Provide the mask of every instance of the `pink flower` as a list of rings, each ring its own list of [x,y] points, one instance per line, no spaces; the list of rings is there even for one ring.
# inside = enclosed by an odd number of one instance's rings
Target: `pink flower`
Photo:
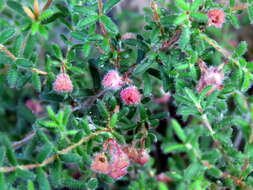
[[[167,103],[169,101],[170,97],[171,97],[170,92],[166,92],[166,94],[163,89],[160,89],[162,94],[162,97],[158,98],[156,98],[153,100],[157,103]]]
[[[125,104],[136,104],[140,103],[141,99],[141,95],[136,87],[132,86],[130,87],[128,87],[122,90],[120,94],[121,98]]]
[[[122,78],[117,71],[113,70],[111,71],[109,71],[104,77],[102,81],[102,83],[105,89],[106,88],[115,90],[121,88],[124,83],[122,79]]]
[[[128,156],[130,160],[141,165],[142,165],[146,164],[149,160],[149,155],[147,151],[145,149],[141,148],[136,148],[130,145],[127,146],[123,148],[124,151]]]
[[[113,169],[109,174],[109,176],[115,179],[118,179],[126,175],[127,173],[127,169],[123,168],[125,169]]]
[[[199,93],[202,92],[203,89],[210,85],[211,86],[213,86],[213,88],[208,91],[206,95],[210,95],[215,89],[220,90],[223,88],[224,73],[223,72],[220,68],[216,67],[213,67],[207,68],[206,64],[204,62],[200,62],[199,64],[201,71],[201,77],[197,86],[197,90]]]
[[[123,35],[121,37],[122,40],[135,39],[136,39],[136,35],[133,33],[127,32],[129,33],[126,33]]]
[[[219,9],[211,9],[213,10],[209,10],[208,13],[208,26],[212,26],[212,25],[218,28],[221,28],[223,24],[225,21],[225,14],[223,10]]]
[[[128,157],[124,152],[120,150],[118,153],[118,151],[113,154],[111,163],[110,164],[111,171],[109,172],[109,176],[116,179],[121,177],[127,174],[127,168],[129,165],[129,161]]]
[[[158,178],[156,178],[158,182],[161,182],[168,183],[172,182],[172,179],[163,173],[161,173],[156,177]]]
[[[42,112],[43,110],[42,105],[41,107],[40,101],[31,99],[27,100],[25,103],[26,105],[33,113],[38,114]]]
[[[104,153],[100,153],[96,155],[95,156],[95,157],[91,165],[91,169],[96,172],[105,173],[103,174],[108,174],[110,170],[110,166],[108,161],[107,158]]]
[[[69,75],[65,73],[62,73],[58,74],[56,79],[53,85],[53,89],[57,92],[71,92],[73,89],[72,81],[70,79]]]

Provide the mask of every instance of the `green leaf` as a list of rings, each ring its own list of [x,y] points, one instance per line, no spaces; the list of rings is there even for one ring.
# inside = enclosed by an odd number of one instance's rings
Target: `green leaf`
[[[3,190],[7,190],[6,185],[8,184],[5,182],[5,178],[3,173],[0,173],[0,189]]]
[[[118,113],[114,113],[111,118],[109,125],[112,129],[113,128],[116,126],[118,119]]]
[[[163,148],[163,152],[165,153],[169,153],[174,151],[178,151],[182,152],[186,151],[186,149],[185,145],[181,144],[175,144],[171,145],[167,145],[167,146]]]
[[[9,138],[5,136],[1,136],[0,139],[1,143],[3,143],[5,147],[6,151],[6,156],[10,163],[15,166],[17,165],[17,161],[14,150],[13,149],[12,145],[9,139],[7,139]]]
[[[193,11],[197,11],[202,4],[203,4],[203,0],[194,0],[192,4],[191,5],[190,10]]]
[[[42,168],[37,168],[37,174],[39,186],[39,190],[51,190],[51,188],[48,180],[45,174],[45,173]]]
[[[248,7],[248,14],[250,22],[253,23],[253,5],[252,5]]]
[[[69,119],[70,116],[72,111],[70,106],[68,106],[64,109],[63,120],[63,125],[66,126],[67,126]]]
[[[114,34],[119,32],[118,29],[117,25],[107,16],[104,15],[100,17],[102,23],[104,24],[106,28],[109,32],[114,33]]]
[[[61,160],[68,163],[80,163],[82,161],[82,157],[78,154],[74,153],[69,153],[61,155]]]
[[[17,176],[18,176],[23,179],[26,180],[34,180],[36,177],[33,172],[29,171],[30,170],[25,170],[17,169],[16,172]]]
[[[42,163],[43,161],[49,157],[53,150],[53,146],[50,144],[46,144],[42,146],[37,157],[38,162]]]
[[[33,183],[30,179],[27,184],[27,190],[35,190],[35,188]]]
[[[174,119],[170,122],[172,122],[172,126],[175,132],[181,141],[182,140],[184,143],[186,140],[186,136],[183,129],[181,127],[179,123]]]
[[[34,35],[38,32],[40,24],[39,22],[33,22],[32,25],[31,34]]]
[[[96,189],[98,185],[98,180],[95,178],[90,178],[87,184],[87,187],[90,189]]]
[[[97,105],[98,107],[98,109],[102,117],[107,120],[109,119],[109,113],[106,107],[104,102],[102,101],[98,101]]]
[[[188,15],[186,14],[181,14],[174,20],[174,24],[179,25],[183,23],[184,21],[188,19]]]
[[[39,74],[35,72],[33,72],[32,75],[32,82],[36,90],[36,91],[41,92],[41,82]]]
[[[106,2],[104,6],[104,12],[105,14],[109,12],[113,7],[117,5],[117,3],[118,3],[122,0],[110,0]]]
[[[16,66],[14,65],[10,67],[7,74],[7,81],[10,87],[13,88],[15,87],[17,82],[18,76],[18,70]]]
[[[20,58],[16,59],[16,62],[15,62],[17,66],[28,67],[28,68],[33,66],[33,63],[30,61],[26,59]]]
[[[143,77],[144,83],[144,96],[151,96],[152,94],[151,95],[152,91],[152,85],[151,81],[152,81],[149,74],[148,73],[144,73]]]
[[[194,104],[198,104],[198,100],[196,96],[191,89],[187,88],[186,87],[185,91],[188,96],[194,103]]]
[[[91,134],[91,129],[90,131],[88,119],[86,116],[81,122],[81,125],[87,135]]]
[[[3,44],[7,42],[13,37],[14,37],[15,33],[16,32],[14,28],[8,28],[4,30],[0,33],[0,44]]]
[[[245,54],[247,50],[247,42],[245,41],[244,41],[240,42],[240,43],[236,49],[235,48],[234,55],[237,57],[239,57]]]
[[[188,11],[190,7],[189,8],[189,4],[184,1],[186,0],[175,0],[176,5],[180,8],[186,11]]]
[[[88,57],[90,53],[91,49],[91,45],[90,42],[86,42],[83,46],[83,53],[85,57]]]
[[[241,88],[242,91],[245,91],[249,89],[251,85],[250,81],[251,73],[250,74],[247,70],[246,72],[245,70],[243,78],[243,82]]]
[[[80,20],[80,21],[77,25],[78,28],[86,27],[86,26],[94,23],[98,20],[98,16],[97,15],[94,15],[90,16]]]
[[[190,41],[191,36],[191,32],[189,28],[187,27],[185,28],[184,28],[181,34],[179,41],[179,46],[183,51],[189,43]]]

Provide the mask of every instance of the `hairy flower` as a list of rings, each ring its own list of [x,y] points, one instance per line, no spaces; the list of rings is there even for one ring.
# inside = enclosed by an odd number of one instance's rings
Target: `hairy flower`
[[[62,73],[58,74],[56,79],[53,85],[53,89],[57,92],[71,92],[73,89],[72,81],[70,79],[69,75],[65,73]]]
[[[110,165],[107,159],[107,158],[104,153],[100,153],[96,155],[95,155],[94,159],[91,165],[91,169],[96,172],[105,173],[103,174],[108,174],[110,170]]]
[[[121,177],[127,174],[127,168],[129,165],[129,160],[127,154],[126,154],[121,150],[116,152],[115,152],[112,157],[112,159],[110,163],[110,167],[111,169],[109,173],[109,176],[116,179]]]
[[[120,94],[121,98],[125,104],[136,104],[140,103],[141,99],[141,95],[136,87],[132,86],[130,87],[128,87],[122,90]]]
[[[225,14],[223,10],[219,9],[211,9],[213,10],[209,10],[208,13],[208,25],[211,26],[213,25],[214,26],[218,28],[221,28],[223,24],[225,21]]]
[[[111,70],[113,71],[109,71],[104,77],[102,81],[102,83],[104,87],[104,88],[113,89],[113,90],[121,88],[124,83],[121,76],[119,74],[116,70]]]
[[[223,87],[224,74],[222,70],[221,69],[217,67],[213,67],[207,68],[206,64],[204,62],[200,62],[199,64],[201,71],[201,77],[199,81],[197,86],[197,90],[199,93],[202,92],[203,89],[210,85],[211,86],[213,86],[213,88],[208,91],[206,95],[210,95],[213,91],[217,89],[217,90],[221,90]]]
[[[40,101],[31,99],[28,99],[25,103],[26,105],[33,113],[38,114],[42,112],[43,111],[43,107],[41,106]]]
[[[149,155],[147,151],[145,149],[141,148],[136,148],[130,145],[129,145],[125,147],[124,146],[124,150],[125,152],[128,156],[130,160],[141,165],[142,165],[146,164],[149,160]]]

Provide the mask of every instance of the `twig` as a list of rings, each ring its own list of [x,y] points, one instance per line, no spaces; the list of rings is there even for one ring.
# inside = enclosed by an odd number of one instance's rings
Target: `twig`
[[[27,170],[46,166],[46,165],[51,163],[55,161],[60,155],[65,154],[76,148],[84,143],[88,141],[92,138],[99,135],[104,132],[108,132],[113,129],[109,128],[106,128],[98,131],[88,136],[84,137],[78,142],[60,151],[59,151],[54,155],[45,160],[41,163],[36,164],[20,165],[12,167],[0,167],[0,172],[3,173],[7,173],[12,172],[18,169]]]
[[[17,59],[17,57],[8,50],[4,45],[0,44],[0,51],[2,51],[14,61],[18,60]],[[47,75],[47,72],[40,70],[36,68],[31,68],[31,71],[34,72],[35,72],[42,75]],[[26,70],[29,70],[29,68],[23,67],[19,65],[16,65],[19,67]]]

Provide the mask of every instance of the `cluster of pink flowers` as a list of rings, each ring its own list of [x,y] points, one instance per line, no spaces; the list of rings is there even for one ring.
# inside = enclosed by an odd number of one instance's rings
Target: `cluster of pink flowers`
[[[219,9],[211,9],[213,10],[209,10],[208,13],[208,25],[211,26],[213,25],[214,26],[218,28],[221,28],[223,24],[225,21],[225,14],[223,10]]]
[[[136,148],[131,145],[128,145],[123,148],[125,152],[128,156],[130,160],[141,165],[142,165],[146,164],[149,160],[149,155],[147,151],[145,149],[141,148]]]
[[[147,152],[143,149],[143,151],[139,152],[135,149],[135,156],[133,156],[133,153],[127,150],[117,143],[115,139],[109,139],[104,143],[103,148],[103,152],[101,153],[96,154],[91,165],[91,169],[96,172],[106,174],[111,177],[115,179],[117,179],[126,175],[127,173],[127,169],[129,165],[131,160],[142,165],[144,165],[149,160],[149,156]]]
[[[73,88],[73,85],[71,80],[70,79],[69,75],[63,72],[59,74],[58,74],[55,81],[53,85],[53,89],[57,92],[72,92]]]
[[[115,90],[122,88],[125,83],[126,85],[126,82],[124,82],[128,79],[123,79],[116,70],[111,70],[113,71],[109,71],[104,77],[102,81],[104,88]],[[133,104],[137,104],[141,102],[141,95],[137,88],[134,86],[129,86],[121,91],[120,94],[122,100],[125,104],[129,104],[129,105]]]
[[[206,95],[210,95],[213,91],[217,89],[218,90],[222,90],[223,86],[224,74],[222,70],[218,67],[212,67],[208,68],[205,63],[201,61],[199,64],[201,71],[201,77],[197,86],[197,90],[199,93],[202,92],[203,89],[210,85],[211,86],[213,86],[213,88],[208,91]]]

